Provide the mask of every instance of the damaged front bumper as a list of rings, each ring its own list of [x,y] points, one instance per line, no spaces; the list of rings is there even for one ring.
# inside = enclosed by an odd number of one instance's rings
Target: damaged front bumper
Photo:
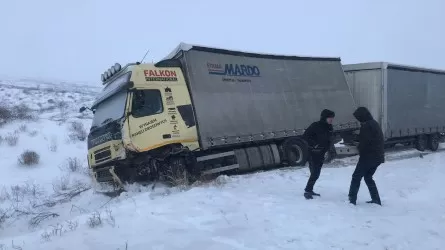
[[[102,169],[93,170],[94,176],[98,183],[99,182],[104,183],[111,182],[115,182],[120,185],[123,185],[121,180],[120,179],[117,175],[115,171],[115,166],[107,166],[109,167],[100,168]]]
[[[96,190],[100,192],[116,191],[116,189],[123,189],[123,183],[122,181],[116,173],[115,168],[116,170],[116,166],[112,165],[113,166],[109,166],[98,168],[93,168],[92,170],[95,182],[96,182]]]

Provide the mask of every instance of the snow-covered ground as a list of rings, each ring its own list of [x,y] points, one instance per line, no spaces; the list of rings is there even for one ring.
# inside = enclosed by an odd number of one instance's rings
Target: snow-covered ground
[[[36,121],[18,121],[0,127],[0,136],[16,135],[18,139],[16,146],[10,146],[5,139],[0,144],[0,165],[4,170],[0,176],[0,249],[65,249],[69,250],[90,249],[131,249],[352,249],[445,249],[445,196],[443,181],[445,177],[445,151],[421,155],[415,150],[393,150],[387,154],[388,161],[379,168],[375,176],[383,203],[382,207],[364,203],[370,198],[366,186],[362,181],[357,207],[347,203],[347,194],[351,177],[357,157],[351,157],[337,160],[325,167],[315,188],[322,196],[308,201],[303,198],[302,193],[309,174],[308,168],[288,168],[230,177],[222,176],[209,183],[194,186],[185,191],[159,186],[154,188],[135,185],[129,187],[130,191],[113,198],[98,194],[91,189],[91,180],[86,169],[86,143],[69,137],[71,121],[80,121],[89,130],[91,115],[78,113],[79,106],[90,105],[98,89],[83,85],[39,83],[9,80],[0,82],[0,103],[7,104],[25,103],[39,115]],[[40,164],[33,166],[19,166],[17,158],[26,149],[35,150],[40,156]],[[80,164],[70,164],[78,167],[70,168],[69,157],[78,160]],[[58,86],[48,91],[49,86]]]

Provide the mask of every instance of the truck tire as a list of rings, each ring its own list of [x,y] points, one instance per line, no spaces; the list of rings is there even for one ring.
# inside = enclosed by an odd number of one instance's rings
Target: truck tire
[[[282,147],[283,159],[288,166],[303,166],[306,164],[308,157],[308,147],[307,143],[303,140],[298,138],[290,138],[283,143]]]
[[[432,134],[428,136],[428,149],[429,149],[434,152],[435,151],[437,151],[439,147],[439,135],[437,134]]]
[[[427,137],[424,135],[419,135],[416,139],[415,144],[415,148],[420,151],[422,152],[426,150],[427,146]]]
[[[186,186],[190,185],[193,179],[191,174],[186,165],[186,161],[184,157],[177,156],[179,157],[171,157],[163,167],[160,171],[160,179],[170,186]]]

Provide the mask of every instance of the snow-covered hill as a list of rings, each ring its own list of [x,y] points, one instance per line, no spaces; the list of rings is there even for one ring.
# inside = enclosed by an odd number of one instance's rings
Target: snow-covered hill
[[[238,176],[221,176],[211,183],[197,185],[185,191],[159,186],[155,188],[132,185],[129,191],[113,199],[92,191],[86,161],[86,143],[81,137],[73,136],[72,124],[83,124],[85,130],[89,130],[91,115],[78,113],[79,107],[91,104],[100,87],[67,83],[54,83],[42,81],[8,79],[0,82],[0,106],[22,110],[34,114],[33,118],[16,120],[0,126],[0,165],[3,171],[0,175],[0,249],[65,249],[69,250],[90,249],[145,249],[385,249],[442,249],[445,244],[445,197],[443,180],[445,176],[445,154],[443,149],[439,152],[423,155],[412,149],[396,150],[388,153],[387,161],[375,174],[384,207],[366,204],[369,197],[366,185],[362,183],[357,207],[346,203],[350,179],[358,157],[353,157],[337,160],[324,168],[316,188],[322,196],[310,201],[303,199],[302,192],[309,173],[307,169],[288,168]],[[18,158],[26,150],[34,151],[40,156],[38,165],[20,165]],[[30,110],[13,107],[20,104],[26,104]]]

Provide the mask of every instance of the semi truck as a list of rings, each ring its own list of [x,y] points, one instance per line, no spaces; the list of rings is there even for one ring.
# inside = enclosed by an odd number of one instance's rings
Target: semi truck
[[[173,52],[157,63],[130,63],[123,67],[117,63],[102,74],[101,78],[104,88],[90,108],[83,107],[80,111],[91,109],[94,115],[88,137],[88,164],[97,183],[112,183],[121,187],[124,183],[152,179],[166,179],[170,176],[200,176],[221,173],[233,173],[286,166],[300,166],[306,163],[308,155],[308,146],[302,136],[306,128],[313,122],[319,120],[321,111],[326,108],[336,111],[334,125],[334,141],[336,142],[358,130],[360,124],[352,115],[356,106],[346,80],[340,58],[326,57],[309,57],[246,52],[181,43]],[[331,153],[336,148],[331,146]]]
[[[356,105],[367,107],[380,125],[383,131],[387,148],[393,147],[397,144],[412,145],[419,151],[429,150],[434,151],[438,150],[440,142],[444,140],[445,126],[445,71],[397,64],[386,62],[370,62],[366,63],[348,64],[343,66],[347,81]]]

